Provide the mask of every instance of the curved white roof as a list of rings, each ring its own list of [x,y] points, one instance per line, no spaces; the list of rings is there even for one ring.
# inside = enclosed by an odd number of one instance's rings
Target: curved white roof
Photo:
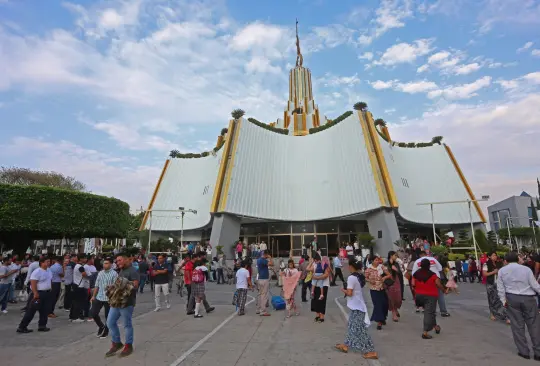
[[[412,222],[426,224],[432,223],[430,206],[419,206],[418,203],[470,200],[470,197],[453,164],[444,146],[440,145],[435,145],[431,147],[415,148],[404,148],[392,145],[378,136],[399,205],[398,210],[399,215],[406,220]],[[434,216],[436,224],[461,224],[470,222],[468,203],[455,203],[453,204],[434,205]],[[472,214],[474,222],[482,222],[476,209],[472,204]]]
[[[382,206],[376,187],[372,168],[366,147],[362,128],[357,115],[353,114],[342,122],[324,131],[306,136],[291,136],[278,134],[264,129],[245,120],[241,122],[228,195],[224,211],[235,214],[272,220],[307,221],[352,215],[376,209]]]
[[[152,226],[153,230],[168,231],[181,230],[181,221],[178,209],[181,205],[187,209],[196,209],[198,214],[186,213],[184,217],[184,230],[200,228],[209,224],[211,220],[210,209],[219,168],[224,148],[217,152],[216,156],[210,155],[206,157],[186,159],[182,158],[175,158],[171,159],[158,189],[152,209],[152,216],[148,218],[145,228]],[[176,212],[159,211],[161,210],[175,210]]]

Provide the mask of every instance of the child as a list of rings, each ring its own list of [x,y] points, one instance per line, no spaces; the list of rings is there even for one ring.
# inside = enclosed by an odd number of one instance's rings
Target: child
[[[249,264],[248,260],[241,261],[241,267],[236,273],[237,300],[236,304],[238,308],[238,315],[241,316],[245,314],[245,306],[247,297],[247,293],[248,289],[253,289],[252,285],[251,278],[250,274],[247,268]]]
[[[323,290],[324,280],[314,280],[313,278],[312,282],[311,297],[314,298],[315,287],[316,288],[317,287],[321,288],[321,294],[319,298],[319,300],[323,300],[324,299]],[[320,276],[324,275],[323,264],[324,263],[320,262],[316,264],[315,263],[315,267],[314,271],[313,276]]]
[[[454,279],[455,277],[454,270],[456,269],[451,270],[447,267],[446,266],[444,270],[446,275],[447,280],[446,287],[449,288],[449,292],[454,292],[459,295],[458,287]]]
[[[200,312],[201,304],[205,296],[205,281],[206,277],[204,273],[208,271],[206,264],[206,260],[202,259],[195,262],[192,277],[191,292],[191,296],[194,296],[196,302],[195,307],[195,313],[194,318],[201,318],[204,316]]]

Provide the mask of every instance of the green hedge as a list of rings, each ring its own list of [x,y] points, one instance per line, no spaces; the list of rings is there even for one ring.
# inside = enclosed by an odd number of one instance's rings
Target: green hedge
[[[316,133],[327,129],[337,124],[353,114],[353,112],[351,111],[347,111],[335,119],[328,123],[318,126],[319,127],[310,128],[309,131],[310,134]]]
[[[251,117],[247,119],[247,120],[252,123],[267,130],[281,134],[287,135],[289,134],[289,130],[287,129],[277,128],[261,122]]]
[[[65,237],[76,238],[92,237],[111,238],[117,238],[126,237],[131,221],[128,204],[117,199],[85,193],[44,186],[25,186],[0,184],[0,237],[12,239],[18,235],[35,239],[52,239]]]
[[[210,155],[210,151],[206,151],[201,153],[180,153],[175,150],[172,150],[169,156],[172,158],[182,158],[186,159],[193,158],[198,158],[205,157]],[[225,140],[223,140],[220,144],[212,149],[213,152],[216,153],[224,146],[225,142]]]

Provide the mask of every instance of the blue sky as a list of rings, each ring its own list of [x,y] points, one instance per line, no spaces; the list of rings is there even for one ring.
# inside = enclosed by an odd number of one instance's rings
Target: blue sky
[[[540,118],[540,1],[536,0],[406,0],[380,1],[276,0],[272,1],[116,0],[110,1],[0,0],[0,164],[58,171],[84,181],[93,192],[121,198],[135,207],[146,206],[164,161],[172,148],[185,152],[206,150],[213,147],[221,128],[227,125],[231,109],[240,108],[263,122],[275,121],[285,108],[288,89],[288,72],[295,60],[294,35],[295,16],[299,18],[304,64],[312,70],[315,99],[322,113],[333,119],[359,101],[366,101],[374,115],[387,120],[393,140],[421,142],[441,134],[453,150],[476,194],[490,194],[493,201],[526,190],[536,195],[536,176],[540,174]]]

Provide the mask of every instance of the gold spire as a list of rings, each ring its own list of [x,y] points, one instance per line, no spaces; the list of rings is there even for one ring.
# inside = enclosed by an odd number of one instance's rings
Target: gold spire
[[[303,57],[301,53],[300,47],[300,43],[298,33],[298,21],[296,18],[296,42],[297,52],[296,67],[302,67],[303,63]]]

